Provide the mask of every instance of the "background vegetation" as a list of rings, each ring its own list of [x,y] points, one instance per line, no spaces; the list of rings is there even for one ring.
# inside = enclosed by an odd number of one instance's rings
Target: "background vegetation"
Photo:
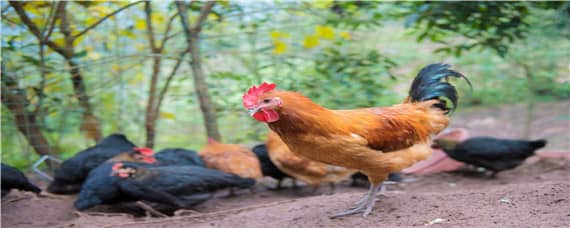
[[[298,90],[326,107],[339,108],[389,105],[404,100],[411,79],[421,67],[434,62],[446,62],[468,75],[474,86],[471,91],[464,83],[459,83],[462,97],[460,107],[526,102],[532,110],[533,101],[568,99],[570,95],[569,73],[570,51],[570,4],[566,2],[531,3],[527,2],[410,2],[398,3],[313,1],[309,2],[170,2],[49,2],[2,2],[2,160],[21,167],[29,165],[38,158],[38,153],[50,154],[65,158],[90,145],[102,136],[121,131],[137,144],[156,148],[177,147],[200,149],[206,138],[204,116],[215,111],[208,121],[210,129],[217,126],[224,142],[239,143],[264,140],[265,126],[252,120],[241,107],[241,96],[248,87],[263,81],[275,82],[280,89]],[[200,89],[200,79],[207,83]]]

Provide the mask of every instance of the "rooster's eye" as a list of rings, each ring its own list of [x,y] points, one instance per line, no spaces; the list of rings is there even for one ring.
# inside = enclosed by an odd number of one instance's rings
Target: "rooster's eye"
[[[269,99],[265,99],[264,98],[263,103],[269,103],[272,101]]]

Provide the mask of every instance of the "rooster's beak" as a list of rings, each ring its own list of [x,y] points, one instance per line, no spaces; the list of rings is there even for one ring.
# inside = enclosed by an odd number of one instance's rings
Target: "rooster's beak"
[[[255,108],[249,108],[248,111],[249,115],[252,116],[260,110],[262,108],[257,107]]]

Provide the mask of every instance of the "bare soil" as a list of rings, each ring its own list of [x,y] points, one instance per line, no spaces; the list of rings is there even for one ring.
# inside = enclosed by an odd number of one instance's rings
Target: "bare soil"
[[[421,176],[405,176],[409,182],[389,186],[388,196],[380,196],[373,213],[367,218],[357,215],[336,219],[329,219],[329,215],[345,210],[367,191],[366,187],[351,187],[348,181],[337,184],[335,194],[330,195],[331,189],[324,185],[314,194],[309,187],[292,188],[276,191],[267,190],[263,185],[272,186],[273,182],[269,179],[260,184],[254,193],[243,189],[237,197],[227,198],[224,190],[213,199],[195,208],[196,212],[184,211],[168,218],[147,217],[131,204],[123,205],[101,206],[77,214],[72,206],[76,196],[64,196],[44,195],[39,197],[29,193],[14,191],[2,199],[1,227],[194,227],[367,227],[371,226],[394,227],[432,226],[447,227],[570,227],[570,163],[569,159],[545,158],[546,153],[528,160],[525,164],[513,170],[502,172],[493,180],[472,172],[462,171]],[[486,109],[474,109],[464,113],[458,112],[454,118],[453,126],[468,128],[470,135],[490,135],[515,138],[520,136],[520,123],[525,107],[515,105]],[[532,130],[533,138],[543,137],[549,139],[549,146],[543,151],[569,152],[570,101],[539,104]]]

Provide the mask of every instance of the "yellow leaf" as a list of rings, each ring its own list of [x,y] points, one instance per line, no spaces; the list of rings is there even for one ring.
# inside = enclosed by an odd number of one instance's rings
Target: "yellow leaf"
[[[208,21],[209,20],[218,20],[219,18],[219,16],[215,14],[211,13],[207,16]]]
[[[53,40],[54,43],[61,47],[65,47],[65,41],[63,37],[59,38],[57,38]]]
[[[139,19],[135,21],[134,27],[138,30],[145,30],[146,28],[146,23],[145,19]]]
[[[343,39],[350,40],[351,38],[351,34],[349,32],[343,31],[345,32],[341,32],[339,33],[340,37],[342,37]]]
[[[322,26],[318,25],[320,26],[316,26],[315,30],[315,34],[319,37],[325,39],[333,39],[335,35],[333,28],[330,26]]]
[[[153,13],[151,17],[151,19],[154,25],[160,25],[164,23],[165,19],[163,14],[159,13]]]
[[[290,34],[281,32],[279,31],[273,31],[270,33],[270,37],[273,39],[288,38],[290,37]]]
[[[91,17],[88,17],[85,21],[86,26],[92,25],[93,24],[99,20],[99,18],[90,16]]]
[[[175,114],[167,112],[160,112],[160,117],[168,119],[174,120],[176,116],[175,115]]]
[[[121,67],[117,64],[113,64],[111,67],[113,71],[120,71],[121,69]]]
[[[318,0],[314,2],[313,1],[313,6],[316,8],[321,9],[330,8],[332,6],[333,2],[333,0]]]
[[[128,84],[134,85],[140,83],[138,82],[142,82],[144,79],[144,74],[140,72],[137,72],[134,77],[133,77],[128,80]]]
[[[315,47],[319,45],[319,38],[315,35],[309,35],[304,38],[304,42],[303,44],[304,48],[310,49]]]
[[[78,45],[79,44],[85,39],[86,35],[83,35],[79,37],[74,40],[74,45]]]
[[[91,51],[92,52],[88,52],[87,57],[89,59],[94,59],[92,60],[98,59],[102,56],[97,52]]]
[[[273,53],[276,54],[281,54],[285,52],[286,52],[287,48],[287,44],[285,42],[278,40],[273,40],[274,48]]]
[[[98,5],[91,6],[89,7],[89,11],[98,16],[103,16],[111,12],[112,10],[111,8],[104,5],[102,5],[98,4]]]

